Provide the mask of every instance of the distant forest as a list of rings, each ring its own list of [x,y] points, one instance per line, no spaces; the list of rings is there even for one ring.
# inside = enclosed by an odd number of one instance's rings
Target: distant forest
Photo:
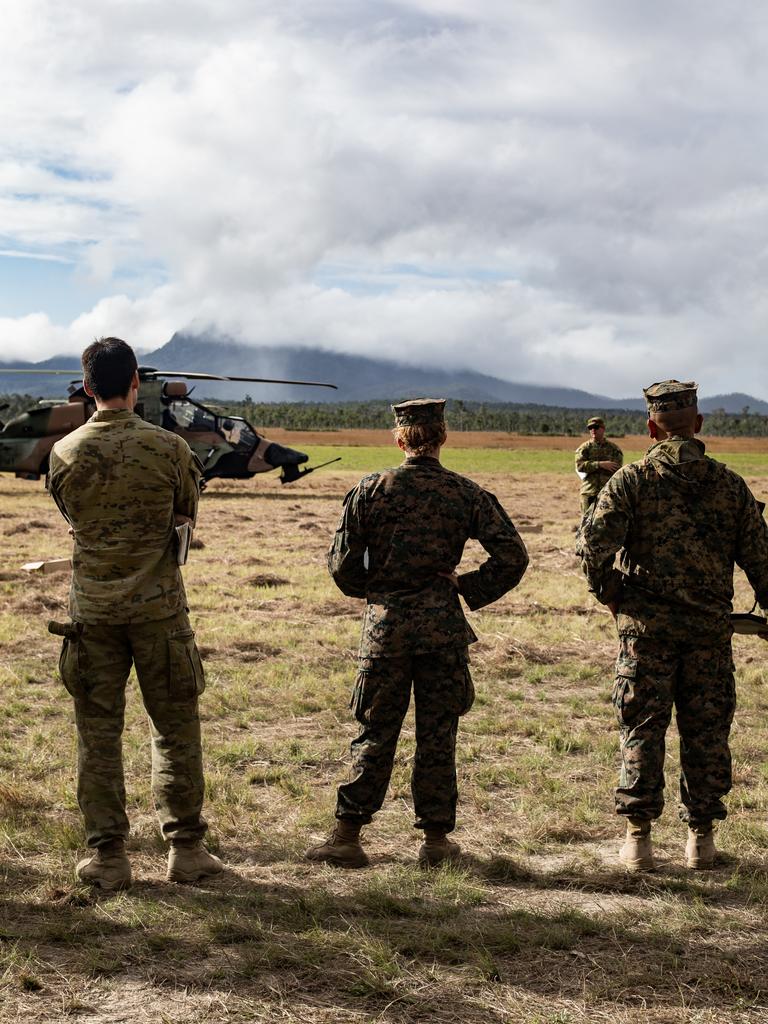
[[[589,416],[601,415],[605,418],[609,437],[645,433],[646,417],[643,412],[628,410],[573,409],[545,406],[447,400],[446,416],[449,429],[456,431],[482,431],[505,432],[527,435],[559,435],[586,436],[586,421]],[[243,401],[200,400],[222,413],[242,416],[258,428],[280,427],[291,430],[386,429],[393,425],[390,405],[383,401],[337,403],[255,403],[247,397]],[[720,436],[768,437],[768,416],[752,412],[747,407],[736,415],[720,410],[706,413],[703,433]],[[0,395],[0,406],[7,403],[7,408],[0,410],[0,420],[5,422],[37,404],[37,399],[29,395]]]
[[[573,409],[557,407],[503,403],[482,403],[448,399],[446,407],[446,418],[449,429],[456,431],[481,431],[506,432],[527,435],[559,435],[586,436],[586,421],[589,416],[602,415],[605,419],[609,436],[646,433],[646,416],[643,412],[628,410]],[[384,401],[344,403],[254,403],[246,396],[245,400],[237,402],[210,402],[230,414],[242,416],[257,427],[281,427],[292,430],[370,429],[392,428],[393,420],[390,405]],[[750,412],[746,407],[740,414],[733,414],[717,411],[706,413],[703,433],[712,435],[768,437],[768,416]]]

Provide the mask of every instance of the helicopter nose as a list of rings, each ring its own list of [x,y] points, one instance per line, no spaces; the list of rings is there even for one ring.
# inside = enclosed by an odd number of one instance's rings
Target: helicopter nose
[[[266,449],[263,457],[272,467],[295,466],[307,462],[309,457],[307,454],[301,452],[281,445],[273,441]]]
[[[281,468],[291,466],[295,467],[302,463],[307,462],[309,457],[307,454],[286,447],[260,436],[256,445],[248,459],[247,472],[253,474],[267,472],[276,468]]]

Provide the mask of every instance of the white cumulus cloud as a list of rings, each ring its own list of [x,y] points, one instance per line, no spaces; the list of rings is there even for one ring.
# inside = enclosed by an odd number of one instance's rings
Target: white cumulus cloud
[[[519,380],[568,384],[621,396],[665,375],[697,377],[705,394],[735,389],[768,396],[768,373],[762,358],[767,309],[762,282],[768,269],[768,188],[765,183],[768,11],[753,3],[686,0],[627,5],[605,0],[506,3],[458,0],[321,0],[189,2],[111,0],[7,0],[0,55],[0,269],[14,256],[65,261],[103,295],[93,308],[63,318],[43,289],[23,315],[0,315],[0,358],[36,358],[79,349],[96,333],[117,333],[146,348],[161,345],[177,329],[210,325],[255,344],[304,344],[428,365],[465,366]]]

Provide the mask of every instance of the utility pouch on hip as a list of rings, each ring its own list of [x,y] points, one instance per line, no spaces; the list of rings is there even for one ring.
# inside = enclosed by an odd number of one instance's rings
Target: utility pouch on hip
[[[60,623],[54,620],[49,620],[47,628],[49,633],[63,637],[69,640],[77,640],[81,636],[83,629],[83,624],[79,622],[74,622]]]
[[[67,691],[75,698],[80,698],[84,695],[83,666],[83,657],[80,640],[83,632],[83,624],[78,622],[61,623],[51,620],[48,624],[48,630],[51,634],[63,637],[62,647],[59,658],[59,675]]]

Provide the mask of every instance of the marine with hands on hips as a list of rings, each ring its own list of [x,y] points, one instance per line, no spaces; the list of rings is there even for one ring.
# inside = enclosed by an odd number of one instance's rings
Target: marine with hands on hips
[[[366,476],[347,495],[328,558],[329,571],[342,593],[365,600],[357,679],[350,705],[362,730],[352,744],[351,779],[338,787],[335,829],[325,842],[308,850],[307,858],[347,867],[362,867],[369,861],[360,841],[360,830],[383,805],[392,770],[396,746],[413,688],[416,724],[416,748],[411,781],[416,827],[425,833],[418,860],[426,866],[457,857],[460,847],[446,837],[455,827],[457,795],[455,748],[459,718],[473,706],[474,690],[469,668],[468,646],[477,639],[461,608],[460,597],[473,609],[483,608],[518,584],[526,569],[529,557],[513,523],[494,495],[472,481],[443,467],[439,455],[446,438],[443,400],[421,399],[394,405],[396,443],[406,457],[400,466]],[[477,570],[456,574],[466,541],[475,537],[489,555]]]

